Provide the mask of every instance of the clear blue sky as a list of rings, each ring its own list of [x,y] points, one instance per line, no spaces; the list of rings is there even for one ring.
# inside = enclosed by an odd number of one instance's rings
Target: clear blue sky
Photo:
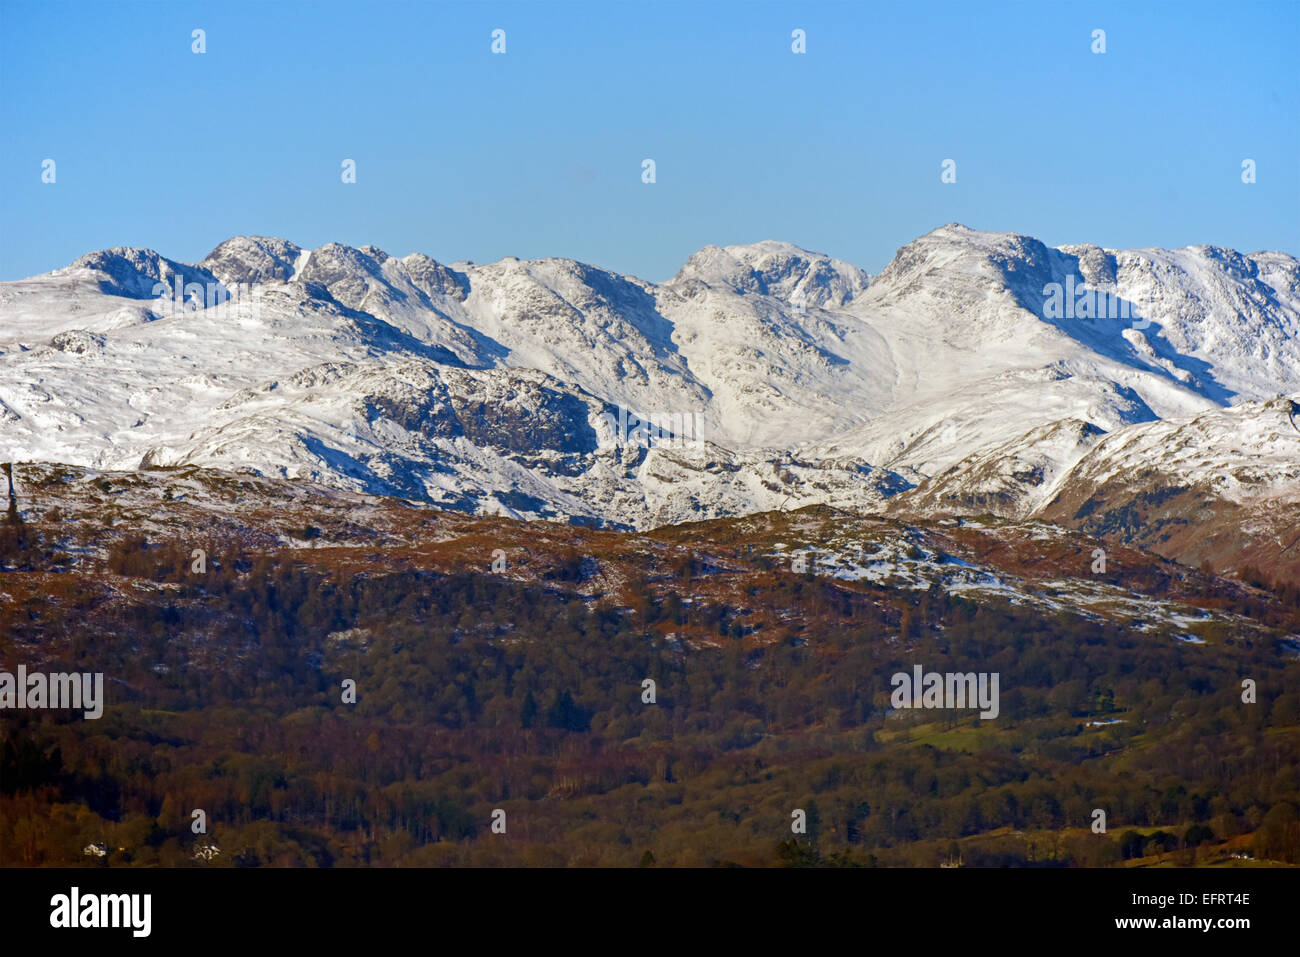
[[[900,245],[946,222],[1032,234],[1050,243],[1093,242],[1112,247],[1213,245],[1300,252],[1300,2],[971,3],[561,2],[153,2],[0,2],[0,278],[13,279],[59,267],[88,251],[114,245],[144,246],[192,262],[233,234],[278,235],[311,247],[330,241],[376,245],[397,256],[420,250],[443,262],[562,255],[661,281],[700,246],[781,238],[879,271]],[[492,29],[506,29],[507,54],[490,53]],[[940,183],[941,162],[957,160],[957,183]],[[807,54],[790,52],[794,28],[807,31]],[[1257,183],[1241,183],[1242,159],[1257,161]],[[339,181],[344,158],[357,161],[357,183]],[[194,28],[206,29],[207,53],[190,52]],[[1107,53],[1089,52],[1095,28],[1106,30]],[[657,183],[641,183],[641,161],[657,163]],[[57,161],[55,185],[40,182],[45,158]]]

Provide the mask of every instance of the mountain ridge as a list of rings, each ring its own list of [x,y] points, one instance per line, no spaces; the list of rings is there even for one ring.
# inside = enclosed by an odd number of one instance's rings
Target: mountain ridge
[[[841,260],[779,241],[701,248],[664,284],[561,258],[442,264],[419,252],[396,258],[376,247],[331,243],[309,250],[277,237],[231,237],[194,265],[128,246],[100,250],[42,276],[0,284],[0,416],[6,424],[0,458],[119,469],[185,464],[250,471],[425,501],[459,510],[636,528],[818,503],[874,511],[890,498],[939,511],[987,493],[1019,517],[1047,507],[1044,495],[1109,435],[1300,393],[1300,261],[1283,252],[1244,254],[1208,245],[1169,250],[1107,250],[1081,243],[1050,248],[1032,237],[945,225],[905,245],[875,277]],[[630,417],[702,424],[689,443],[614,434],[602,424]],[[1002,459],[1021,461],[1035,485],[1013,478],[979,492]]]

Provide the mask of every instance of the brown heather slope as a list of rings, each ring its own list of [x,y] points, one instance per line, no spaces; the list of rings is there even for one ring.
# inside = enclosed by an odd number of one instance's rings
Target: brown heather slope
[[[43,538],[39,561],[28,556],[0,581],[0,607],[14,609],[33,596],[56,596],[71,582],[106,601],[115,592],[196,580],[189,570],[193,551],[202,548],[213,567],[246,568],[261,555],[288,551],[305,567],[319,569],[338,581],[399,571],[492,574],[627,609],[665,600],[721,609],[703,625],[696,616],[671,616],[656,627],[690,643],[715,644],[727,633],[762,643],[810,626],[807,608],[757,603],[752,596],[794,570],[818,586],[826,607],[858,603],[874,606],[890,620],[899,595],[910,601],[930,589],[978,600],[997,597],[1055,612],[1105,619],[1147,630],[1201,635],[1245,631],[1284,636],[1294,630],[1287,602],[1244,582],[1216,577],[1143,550],[1038,521],[889,519],[854,514],[823,506],[669,526],[645,533],[607,531],[547,522],[474,517],[395,499],[355,494],[282,480],[189,468],[110,473],[61,466],[24,464],[14,467],[25,528]],[[147,587],[138,575],[159,583]]]

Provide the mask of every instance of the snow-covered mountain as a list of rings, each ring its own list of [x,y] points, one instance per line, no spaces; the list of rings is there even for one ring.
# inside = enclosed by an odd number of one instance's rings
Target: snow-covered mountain
[[[1037,516],[1060,524],[1159,551],[1207,560],[1216,568],[1250,565],[1300,582],[1300,404],[1287,397],[1264,402],[1248,402],[1179,419],[1142,424],[1101,437],[1054,486]]]
[[[1166,456],[1160,428],[1225,414],[1257,431],[1271,461],[1300,461],[1287,436],[1267,441],[1273,398],[1300,394],[1300,262],[1280,252],[1245,254],[1211,247],[1113,252],[1092,246],[1047,247],[1033,238],[948,225],[907,244],[875,278],[844,262],[778,241],[700,250],[667,283],[652,283],[565,259],[442,264],[417,253],[397,259],[376,248],[330,244],[308,251],[280,238],[239,237],[224,242],[199,264],[180,263],[148,250],[117,248],[88,254],[62,270],[0,285],[0,460],[47,461],[118,470],[193,465],[254,472],[436,503],[465,511],[638,527],[817,503],[870,511],[897,494],[910,510],[978,509],[1025,517],[1063,506],[1071,481],[1106,482],[1107,465],[1150,453],[1177,472],[1187,462]],[[1208,471],[1235,461],[1229,428],[1199,435]],[[637,416],[673,425],[688,441],[636,440]],[[1300,498],[1293,469],[1271,473],[1282,497]]]

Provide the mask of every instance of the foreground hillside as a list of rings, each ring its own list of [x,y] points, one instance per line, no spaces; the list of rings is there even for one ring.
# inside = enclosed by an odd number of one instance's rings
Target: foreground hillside
[[[568,865],[1099,865],[1300,863],[1300,589],[1253,573],[1229,580],[1060,527],[1023,519],[912,520],[861,517],[821,506],[630,533],[440,512],[394,499],[186,467],[122,473],[26,464],[15,469],[22,507],[0,529],[0,664],[9,669],[104,672],[108,701],[98,721],[57,711],[7,711],[0,735],[0,864],[315,866],[478,864]],[[1000,676],[995,717],[967,709],[897,709],[891,675],[923,670]],[[205,811],[207,834],[192,832],[192,810]],[[1106,832],[1093,833],[1096,809],[1106,812]],[[355,681],[356,703],[344,702],[344,682]]]

